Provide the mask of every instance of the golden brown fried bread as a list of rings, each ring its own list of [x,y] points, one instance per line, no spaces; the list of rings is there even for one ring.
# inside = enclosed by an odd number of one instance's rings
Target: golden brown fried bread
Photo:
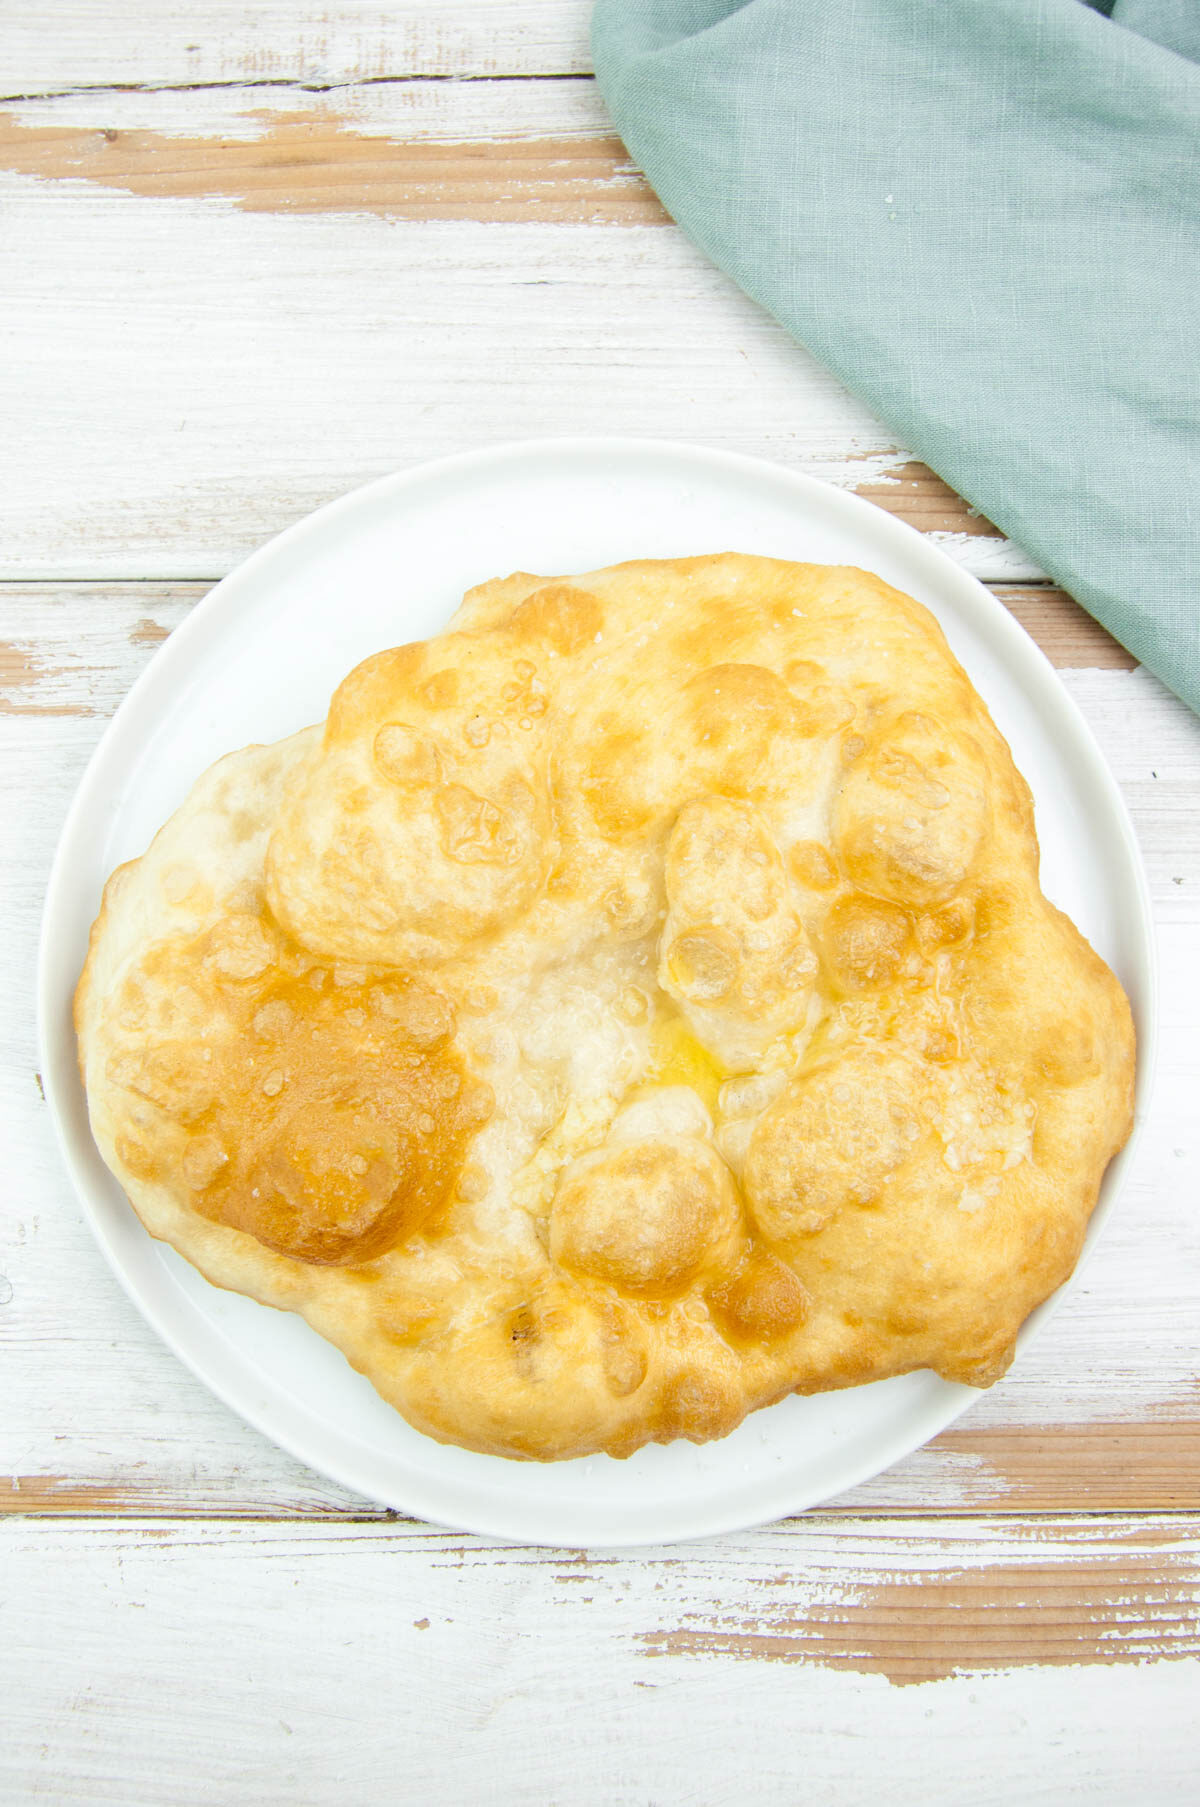
[[[145,855],[110,879],[76,1001],[81,1057],[97,1143],[146,1224],[217,1283],[302,1314],[418,1429],[480,1451],[545,1459],[724,1435],[757,1406],[923,1367],[981,1386],[1003,1374],[1023,1319],[1071,1273],[1105,1167],[1130,1131],[1134,1044],[1127,1001],[1111,972],[1040,891],[1031,799],[1003,741],[928,612],[868,573],[732,555],[629,564],[569,579],[518,574],[472,591],[446,634],[369,658],[336,690],[325,726],[229,756],[206,774]]]

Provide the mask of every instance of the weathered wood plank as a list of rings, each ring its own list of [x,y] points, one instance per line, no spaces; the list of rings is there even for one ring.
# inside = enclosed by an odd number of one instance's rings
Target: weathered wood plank
[[[7,584],[0,592],[0,714],[111,714],[148,656],[210,588],[206,583],[157,584],[143,583]],[[1134,659],[1063,592],[1050,586],[996,586],[993,590],[1059,668],[1133,670]]]
[[[366,478],[468,445],[549,433],[601,432],[697,439],[758,453],[869,495],[928,531],[981,577],[1015,582],[1040,577],[1036,567],[948,490],[670,225],[616,146],[589,81],[362,84],[326,97],[264,87],[244,91],[88,94],[6,109],[0,128],[0,195],[15,245],[0,301],[0,327],[21,352],[0,368],[0,408],[23,429],[0,488],[0,576],[214,578],[280,526]]]
[[[221,199],[249,213],[354,213],[410,222],[447,221],[613,225],[665,223],[667,217],[609,129],[592,83],[549,81],[531,85],[486,81],[366,86],[298,99],[291,91],[268,87],[184,94],[88,93],[0,112],[0,169],[60,181],[84,182],[156,199]],[[842,481],[923,531],[956,537],[974,559],[973,539],[1003,545],[997,530],[919,461],[867,455],[865,473],[845,472]],[[1095,644],[1100,663],[1123,658],[1099,631]]]
[[[611,135],[614,126],[594,81],[575,77],[516,80],[503,76],[466,79],[411,79],[353,82],[325,90],[271,81],[179,88],[102,87],[72,90],[42,99],[0,101],[6,127],[148,134],[202,142],[227,139],[249,144],[303,119],[322,137],[343,131],[396,143],[498,143]]]
[[[719,1543],[612,1557],[513,1549],[409,1527],[160,1524],[152,1527],[12,1523],[2,1533],[7,1618],[0,1662],[7,1718],[0,1781],[7,1799],[170,1804],[217,1800],[394,1801],[398,1774],[409,1797],[431,1801],[618,1803],[831,1800],[848,1803],[1187,1802],[1194,1800],[1200,1529],[1193,1518],[1119,1518],[1038,1524],[810,1520]]]
[[[1032,586],[992,585],[993,591],[1037,643],[1056,667],[1132,671],[1137,666],[1134,657],[1065,592],[1049,584]],[[900,513],[899,505],[893,504],[888,512]],[[912,515],[901,515],[915,525]],[[933,482],[941,482],[930,472]]]
[[[963,1428],[950,1429],[897,1467],[807,1514],[820,1520],[852,1511],[858,1516],[920,1517],[935,1511],[948,1520],[1001,1509],[1026,1518],[1064,1512],[1200,1513],[1200,1399],[1185,1397],[1161,1408],[1163,1415],[1130,1422],[991,1425],[984,1410],[973,1412]],[[130,1438],[129,1466],[98,1474],[37,1472],[0,1476],[0,1516],[52,1518],[290,1520],[354,1522],[408,1522],[403,1514],[380,1508],[276,1452],[258,1451],[231,1473],[197,1463],[185,1470],[180,1454],[145,1438],[135,1459]],[[194,1423],[190,1399],[179,1398],[179,1409]],[[70,1463],[76,1451],[55,1449],[54,1457]],[[996,1413],[1003,1419],[1009,1405],[997,1400]],[[231,1450],[236,1440],[231,1431],[225,1441]]]
[[[377,116],[366,130],[330,107],[283,108],[274,90],[263,90],[236,122],[195,135],[202,121],[191,120],[192,132],[99,124],[28,125],[12,114],[0,114],[0,168],[26,175],[87,182],[137,195],[162,199],[221,198],[248,212],[362,214],[412,222],[438,220],[608,225],[667,224],[667,216],[614,135],[580,131],[559,137],[520,137],[518,121],[501,106],[483,115],[490,137],[445,140],[446,112],[421,107],[422,135],[398,142],[383,131]],[[926,532],[998,540],[1003,537],[925,465],[903,460],[854,485],[858,492]],[[1133,667],[1101,630],[1096,630],[1096,659],[1073,661]],[[32,109],[34,115],[64,113],[64,103]],[[106,119],[124,111],[105,95]],[[514,136],[494,136],[500,119]],[[97,96],[88,96],[89,110],[96,114]],[[1032,597],[1022,600],[1037,621]],[[504,84],[483,84],[501,95]],[[573,97],[579,84],[565,85]]]
[[[320,0],[260,0],[249,10],[232,0],[203,0],[194,5],[168,0],[112,0],[100,11],[85,0],[49,0],[37,9],[5,8],[0,20],[0,64],[5,94],[24,95],[88,86],[226,84],[271,81],[323,84],[420,76],[542,75],[585,72],[590,66],[587,36],[591,0],[361,0],[332,9]]]
[[[1148,1416],[1136,1423],[1052,1423],[1009,1427],[989,1422],[986,1412],[972,1413],[960,1426],[943,1433],[930,1448],[932,1463],[923,1451],[910,1459],[908,1480],[916,1496],[923,1466],[962,1464],[963,1483],[969,1480],[977,1499],[1002,1499],[1011,1512],[1200,1510],[1200,1389],[1191,1389],[1161,1408],[1161,1416]],[[843,1501],[861,1509],[871,1500],[879,1482],[857,1489]]]
[[[154,131],[25,126],[0,113],[0,169],[45,180],[83,181],[141,197],[184,200],[219,197],[250,213],[353,213],[403,221],[455,220],[605,225],[665,224],[669,218],[615,135],[449,142],[399,141],[355,130],[342,119],[310,109],[296,109],[252,136],[186,137]]]
[[[207,583],[161,584],[148,583],[34,584],[10,583],[0,586],[0,715],[79,715],[106,718],[112,714],[151,655],[210,588]]]

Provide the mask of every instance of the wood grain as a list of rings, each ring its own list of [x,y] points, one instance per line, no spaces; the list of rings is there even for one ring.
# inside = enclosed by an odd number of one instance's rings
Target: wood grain
[[[622,156],[588,80],[363,82],[323,96],[270,87],[76,93],[7,109],[0,150],[0,197],[22,246],[5,279],[5,322],[22,354],[0,365],[0,409],[28,425],[0,492],[0,576],[215,577],[279,527],[368,477],[472,444],[555,433],[626,433],[711,442],[758,454],[867,495],[923,528],[984,580],[1036,580],[1039,570],[910,457],[880,424],[668,224]]]
[[[993,591],[1031,636],[1054,665],[1058,667],[1132,671],[1138,662],[1104,627],[1062,590],[1048,584],[1035,586],[993,585]],[[902,504],[896,502],[888,510],[917,525],[903,510]]]
[[[328,136],[343,128],[387,143],[487,143],[611,135],[614,126],[594,81],[573,76],[528,79],[499,74],[461,79],[419,76],[351,81],[327,87],[273,79],[163,87],[128,85],[72,88],[52,96],[0,102],[8,121],[30,128],[67,128],[80,132],[142,132],[200,142],[229,139],[248,143],[303,118]]]
[[[621,225],[664,224],[668,217],[615,135],[555,139],[400,143],[359,131],[329,112],[298,110],[283,116],[266,116],[261,134],[251,137],[191,138],[148,131],[27,126],[0,112],[0,169],[43,179],[84,181],[139,196],[163,199],[223,198],[244,211],[292,214],[349,212],[396,220]]]
[[[860,1517],[922,1517],[934,1506],[947,1519],[970,1518],[1003,1505],[1016,1521],[1017,1514],[1200,1512],[1200,1402],[1185,1398],[1159,1418],[1132,1422],[1046,1424],[1026,1427],[967,1426],[946,1431],[899,1467],[808,1513],[813,1520],[842,1516],[849,1509]],[[317,1475],[276,1473],[283,1463],[266,1460],[231,1479],[192,1468],[135,1476],[126,1469],[102,1479],[67,1473],[19,1473],[0,1481],[0,1516],[72,1518],[316,1521],[383,1523],[405,1519],[405,1514],[375,1506]]]
[[[873,1536],[884,1527],[835,1524],[840,1556],[826,1570],[819,1555],[824,1523],[817,1527],[803,1577],[794,1561],[757,1587],[752,1608],[746,1598],[709,1602],[679,1623],[639,1634],[639,1641],[655,1656],[731,1657],[749,1662],[813,1663],[879,1675],[903,1685],[1026,1665],[1098,1664],[1200,1654],[1200,1527],[1189,1517],[1098,1528],[1079,1520],[1017,1527],[1001,1520],[995,1546],[982,1553],[974,1525],[967,1535],[937,1528],[922,1547],[918,1528],[906,1538],[892,1535],[888,1561],[868,1580],[849,1555],[857,1543],[869,1566]]]
[[[397,1775],[413,1800],[645,1807],[661,1802],[886,1802],[890,1805],[1194,1802],[1198,1552],[1195,1520],[1113,1516],[1022,1526],[994,1516],[970,1524],[806,1521],[704,1545],[611,1557],[507,1548],[414,1526],[8,1524],[0,1534],[10,1618],[0,1652],[6,1735],[0,1754],[0,1790],[6,1799],[167,1804],[302,1800],[306,1807],[395,1801]]]
[[[0,12],[0,66],[6,95],[25,95],[96,86],[172,87],[276,81],[323,85],[420,77],[535,76],[589,71],[588,28],[591,0],[355,0],[354,4],[329,5],[326,0],[256,0],[252,13],[234,0],[109,0],[102,10],[81,0],[47,0],[35,10],[12,5]]]
[[[903,512],[903,517],[920,531],[930,533],[956,533],[996,537],[998,529],[952,490],[941,478],[919,461],[908,460],[888,468],[874,477],[856,486],[856,493],[894,512]]]
[[[102,1563],[119,1549],[126,1563],[164,1574],[176,1566],[180,1549],[203,1547],[222,1566],[243,1571],[252,1590],[263,1567],[291,1551],[322,1567],[336,1556],[370,1574],[382,1562],[411,1566],[419,1559],[431,1584],[425,1615],[431,1624],[467,1583],[500,1605],[505,1595],[536,1590],[538,1622],[551,1625],[559,1614],[578,1625],[580,1597],[588,1595],[597,1626],[610,1618],[623,1590],[636,1588],[648,1626],[622,1640],[637,1659],[732,1657],[873,1673],[901,1685],[1011,1668],[1189,1658],[1200,1655],[1200,1527],[1192,1515],[1112,1515],[1105,1521],[1064,1514],[1029,1526],[997,1515],[950,1527],[929,1519],[898,1524],[843,1515],[801,1520],[694,1548],[692,1564],[655,1545],[633,1555],[524,1549],[414,1525],[272,1526],[241,1524],[201,1528],[180,1520],[147,1527],[14,1527],[4,1540],[14,1561],[36,1548],[56,1551],[69,1572],[88,1556]]]
[[[1164,1409],[1161,1418],[1148,1418],[1136,1424],[1051,1424],[1007,1430],[999,1427],[972,1429],[971,1420],[942,1434],[937,1442],[945,1458],[977,1459],[990,1474],[997,1494],[1002,1491],[1009,1509],[1041,1512],[1066,1510],[1139,1511],[1200,1510],[1200,1388]]]

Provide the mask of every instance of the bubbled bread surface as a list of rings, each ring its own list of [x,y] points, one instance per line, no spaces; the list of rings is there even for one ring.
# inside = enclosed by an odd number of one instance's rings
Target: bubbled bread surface
[[[979,1385],[1003,1373],[1024,1317],[1071,1273],[1104,1170],[1131,1127],[1133,1033],[1122,989],[1070,922],[1041,895],[1030,797],[1001,737],[928,612],[869,573],[732,555],[625,565],[566,579],[517,574],[471,591],[446,634],[371,657],[339,685],[323,726],[229,756],[207,772],[146,854],[110,879],[76,1000],[81,1059],[97,1143],[146,1224],[217,1283],[303,1314],[419,1430],[481,1451],[543,1460],[725,1434],[757,1406],[923,1367]]]

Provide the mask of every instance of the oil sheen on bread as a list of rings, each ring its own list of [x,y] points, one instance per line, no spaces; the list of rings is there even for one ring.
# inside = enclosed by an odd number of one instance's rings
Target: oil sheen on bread
[[[305,1316],[420,1432],[482,1452],[541,1461],[724,1436],[757,1407],[922,1368],[981,1387],[1005,1372],[1022,1322],[1072,1272],[1105,1168],[1131,1129],[1134,1043],[1128,1002],[1110,970],[1040,890],[1031,797],[999,733],[928,611],[869,573],[729,553],[551,578],[521,573],[473,589],[444,635],[368,658],[338,686],[325,722],[276,745],[233,752],[205,775],[144,856],[111,877],[76,998],[80,1054],[96,1141],[145,1224],[216,1283]]]

